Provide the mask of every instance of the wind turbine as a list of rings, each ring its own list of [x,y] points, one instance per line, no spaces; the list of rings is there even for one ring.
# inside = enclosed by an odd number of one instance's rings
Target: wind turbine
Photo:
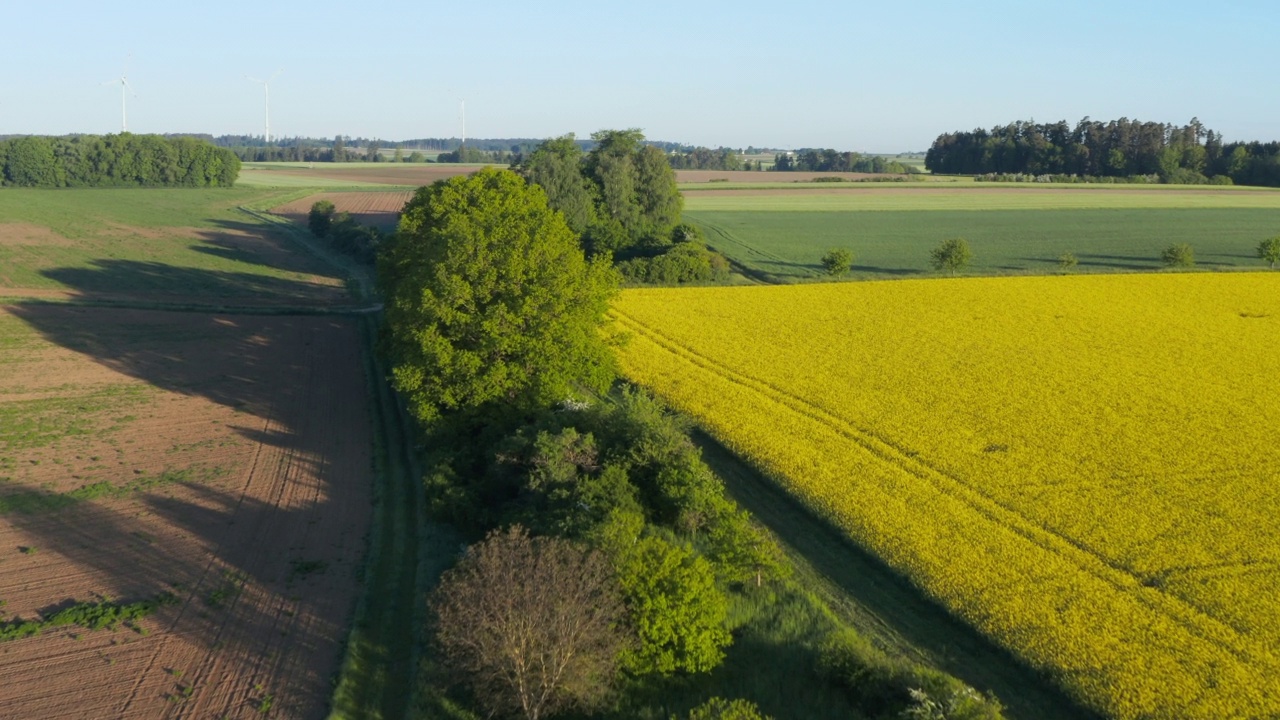
[[[128,59],[126,59],[125,67],[122,74],[118,80],[109,80],[102,85],[112,85],[118,82],[121,88],[122,116],[122,133],[127,133],[127,92],[132,89],[127,80],[127,73]]]
[[[248,75],[245,76],[248,80],[262,84],[264,89],[264,137],[266,145],[270,143],[269,97],[269,84],[284,71],[282,69],[276,71],[271,77],[266,80],[262,80]]]
[[[460,106],[461,135],[461,145],[465,147],[466,129],[465,100],[459,98]]]

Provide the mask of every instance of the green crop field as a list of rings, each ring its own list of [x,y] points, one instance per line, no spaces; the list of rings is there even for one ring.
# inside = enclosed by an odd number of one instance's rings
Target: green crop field
[[[907,187],[842,189],[838,191],[690,193],[686,201],[686,217],[704,228],[710,244],[749,270],[783,281],[822,276],[819,259],[828,248],[843,247],[856,253],[852,277],[897,277],[930,274],[929,251],[943,240],[960,236],[968,240],[974,252],[968,274],[1034,274],[1058,271],[1057,257],[1072,252],[1080,263],[1070,272],[1128,272],[1160,269],[1160,252],[1173,243],[1188,243],[1194,248],[1198,267],[1211,270],[1259,269],[1256,248],[1261,239],[1280,234],[1280,192],[1238,189],[1225,190],[1078,188],[941,188],[915,185]]]
[[[55,293],[135,295],[149,293],[189,297],[335,298],[343,294],[341,279],[326,265],[290,247],[290,240],[271,224],[239,208],[264,208],[294,197],[299,193],[246,188],[222,189],[7,189],[0,193],[0,296],[28,296]]]

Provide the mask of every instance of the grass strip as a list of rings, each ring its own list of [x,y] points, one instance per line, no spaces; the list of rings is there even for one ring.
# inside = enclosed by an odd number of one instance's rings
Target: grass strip
[[[120,625],[131,626],[138,620],[151,614],[159,607],[177,604],[180,600],[173,594],[165,591],[152,598],[122,605],[109,600],[98,602],[81,602],[50,613],[38,620],[25,620],[18,618],[0,623],[0,643],[36,636],[51,628],[75,625],[90,630],[116,630]]]

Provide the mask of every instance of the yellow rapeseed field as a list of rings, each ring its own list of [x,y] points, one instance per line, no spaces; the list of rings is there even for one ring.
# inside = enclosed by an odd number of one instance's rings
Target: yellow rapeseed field
[[[957,614],[1032,664],[1051,673],[1081,701],[1117,718],[1280,718],[1280,273],[1194,273],[902,281],[771,287],[626,290],[615,304],[615,319],[632,337],[619,354],[626,374],[693,416],[722,442],[750,460]]]

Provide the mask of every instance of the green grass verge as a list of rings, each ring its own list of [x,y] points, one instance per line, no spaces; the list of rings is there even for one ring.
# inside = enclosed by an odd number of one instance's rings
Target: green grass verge
[[[421,486],[413,467],[411,439],[373,347],[376,336],[375,321],[370,318],[361,321],[375,441],[375,472],[374,513],[363,576],[364,592],[356,610],[331,704],[330,720],[405,718],[412,700],[416,678],[417,645],[420,632],[419,554],[425,530],[421,517]]]
[[[777,281],[825,278],[819,260],[828,249],[839,246],[855,252],[853,278],[902,277],[936,274],[929,264],[930,251],[946,238],[965,237],[973,249],[973,262],[964,273],[978,275],[1059,273],[1057,257],[1072,252],[1080,263],[1070,271],[1078,273],[1147,271],[1161,269],[1160,252],[1171,244],[1184,242],[1193,246],[1200,269],[1260,269],[1266,266],[1255,255],[1260,240],[1280,233],[1280,195],[1264,196],[1274,207],[1214,207],[1103,209],[833,211],[690,211],[685,217],[704,228],[710,245],[747,269]]]

